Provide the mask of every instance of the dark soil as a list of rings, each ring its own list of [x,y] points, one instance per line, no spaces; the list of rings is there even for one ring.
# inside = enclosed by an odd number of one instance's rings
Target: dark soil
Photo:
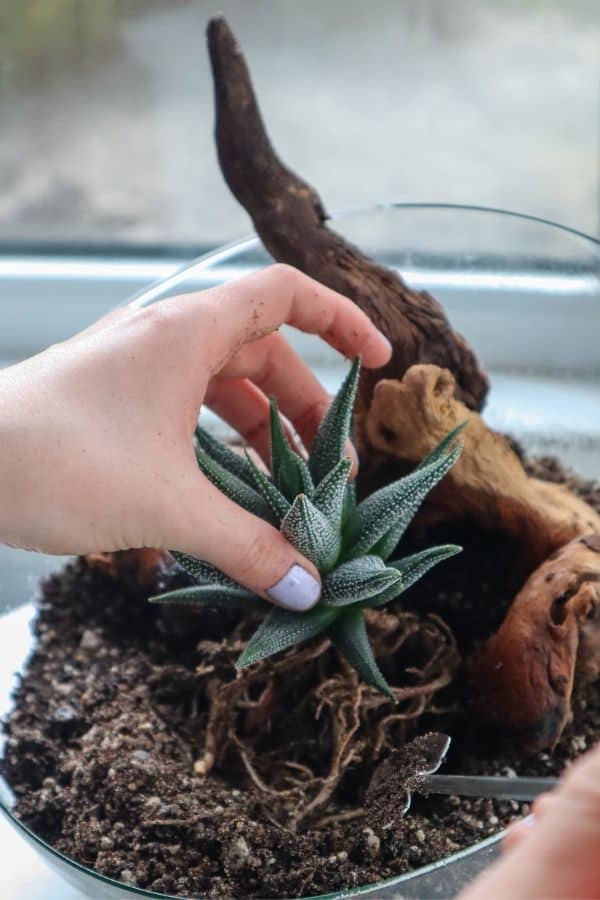
[[[465,525],[451,529],[451,541],[464,543],[465,553],[432,572],[392,610],[370,624],[393,682],[417,691],[396,708],[387,707],[342,670],[332,649],[305,645],[301,655],[289,657],[290,676],[274,665],[265,666],[261,680],[248,680],[243,694],[231,694],[235,711],[219,721],[213,702],[220,684],[237,684],[232,662],[247,631],[235,615],[150,608],[144,595],[77,561],[45,583],[36,628],[38,642],[16,694],[16,707],[5,726],[8,739],[2,770],[17,796],[16,815],[55,848],[108,876],[158,892],[205,897],[288,897],[318,894],[378,881],[422,866],[493,834],[529,809],[527,804],[414,795],[411,810],[384,830],[377,802],[364,802],[372,771],[408,739],[429,730],[449,732],[454,739],[443,771],[553,775],[600,737],[600,689],[594,685],[576,700],[574,718],[553,755],[522,756],[473,731],[462,708],[459,656],[497,626],[516,587],[509,543]],[[554,461],[537,461],[535,474],[568,482],[600,509],[600,490],[565,473]],[[214,766],[204,778],[194,774],[194,763],[206,749],[207,727],[218,735]],[[334,791],[319,801],[340,735],[347,738]],[[458,650],[438,620],[425,618],[436,613],[455,633]],[[404,716],[389,724],[386,718],[395,708]],[[393,643],[393,657],[385,658],[385,647]],[[380,791],[389,808],[390,792]]]

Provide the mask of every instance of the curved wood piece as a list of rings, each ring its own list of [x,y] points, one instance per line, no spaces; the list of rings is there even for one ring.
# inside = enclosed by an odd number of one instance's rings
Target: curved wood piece
[[[596,680],[600,673],[600,533],[574,540],[552,556],[533,573],[513,602],[501,627],[470,660],[468,670],[476,722],[501,729],[530,752],[554,747],[571,716],[571,700],[574,686]]]
[[[461,436],[464,446],[460,459],[431,495],[421,520],[426,523],[465,518],[474,519],[491,532],[502,532],[514,538],[521,552],[518,564],[524,574],[528,574],[558,548],[580,535],[600,530],[600,515],[564,486],[529,477],[507,439],[487,426],[479,414],[472,412],[456,399],[453,374],[434,365],[418,365],[410,368],[401,380],[382,380],[376,385],[371,405],[366,415],[365,428],[369,444],[384,456],[411,465],[419,462],[448,432],[467,419],[468,423]]]
[[[487,378],[464,338],[452,329],[439,303],[430,294],[412,290],[391,270],[377,264],[327,226],[324,207],[316,191],[282,163],[274,151],[265,129],[245,60],[226,21],[218,16],[209,22],[207,36],[215,89],[216,119],[215,133],[220,166],[231,191],[248,212],[266,248],[276,260],[290,264],[354,300],[390,339],[394,349],[393,359],[382,373],[364,373],[357,409],[357,425],[361,428],[361,411],[367,404],[374,383],[382,374],[392,377],[402,375],[411,364],[421,361],[434,362],[451,370],[456,376],[457,394],[469,408],[481,409],[488,389]]]

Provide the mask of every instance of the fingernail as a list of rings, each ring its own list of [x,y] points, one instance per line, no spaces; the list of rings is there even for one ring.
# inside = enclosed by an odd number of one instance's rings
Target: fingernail
[[[278,605],[291,611],[300,612],[310,609],[318,602],[321,592],[321,584],[308,571],[298,564],[294,564],[278,582],[266,591],[268,597]]]
[[[383,341],[387,347],[390,357],[392,354],[393,350],[393,346],[391,342],[387,337],[386,335],[381,332],[379,332]]]

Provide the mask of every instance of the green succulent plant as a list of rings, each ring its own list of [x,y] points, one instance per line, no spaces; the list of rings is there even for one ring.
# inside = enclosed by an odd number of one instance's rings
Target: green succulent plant
[[[259,468],[247,452],[243,457],[199,427],[196,431],[196,453],[200,469],[224,494],[250,512],[274,524],[296,548],[315,564],[322,576],[322,596],[315,607],[301,614],[274,607],[231,579],[209,563],[173,550],[173,557],[198,583],[151,598],[154,603],[228,608],[264,613],[264,618],[236,662],[240,669],[324,632],[365,681],[391,697],[392,692],[377,665],[366,631],[364,609],[380,607],[404,592],[435,565],[461,551],[457,545],[435,546],[401,558],[389,559],[426,496],[455,463],[463,447],[457,440],[462,425],[446,436],[412,473],[378,490],[357,505],[353,484],[347,482],[352,463],[345,454],[361,363],[357,357],[319,428],[307,462],[293,449],[285,434],[275,399],[271,399],[271,476]]]

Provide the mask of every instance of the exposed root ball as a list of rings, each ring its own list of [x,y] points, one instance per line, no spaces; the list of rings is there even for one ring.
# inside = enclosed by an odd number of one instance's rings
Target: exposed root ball
[[[235,767],[263,798],[263,813],[286,829],[295,830],[327,813],[327,806],[349,769],[372,764],[383,752],[403,743],[411,722],[428,710],[432,712],[435,695],[451,681],[459,663],[452,632],[434,615],[423,620],[411,613],[370,611],[367,622],[377,659],[393,687],[396,703],[360,682],[356,674],[334,650],[328,640],[297,646],[284,654],[237,673],[233,664],[241,646],[235,635],[220,644],[204,640],[199,643],[198,692],[209,698],[205,747],[195,767],[196,774],[205,774],[214,766]],[[239,625],[239,637],[247,626]]]

